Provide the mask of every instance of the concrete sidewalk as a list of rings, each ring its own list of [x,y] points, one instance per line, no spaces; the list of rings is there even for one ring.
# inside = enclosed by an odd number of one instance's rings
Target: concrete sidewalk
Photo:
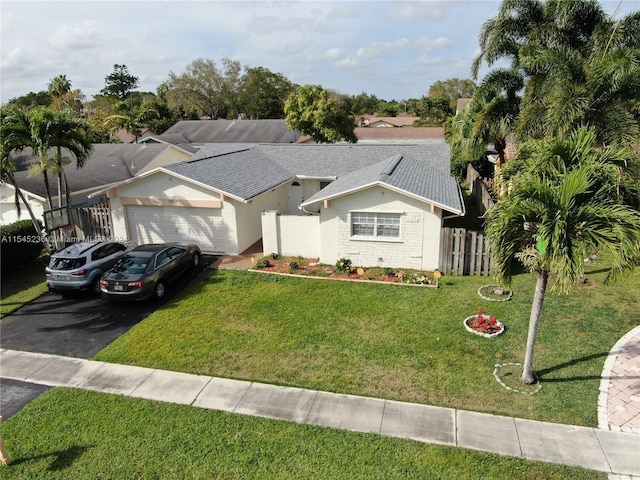
[[[4,349],[0,351],[1,377],[44,385],[70,387],[238,413],[395,437],[407,438],[427,443],[447,445],[554,463],[576,466],[622,476],[640,476],[640,434],[549,423],[394,401],[196,375]]]

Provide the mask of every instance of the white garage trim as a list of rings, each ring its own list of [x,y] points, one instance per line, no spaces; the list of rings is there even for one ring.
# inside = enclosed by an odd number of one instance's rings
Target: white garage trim
[[[126,205],[127,229],[129,238],[139,244],[152,243],[177,242],[196,243],[205,253],[225,253],[226,238],[221,209],[172,206],[138,205]]]
[[[157,198],[139,198],[121,197],[119,202],[123,205],[170,206],[185,207],[208,208],[222,208],[222,201],[218,200],[195,200],[179,199]]]

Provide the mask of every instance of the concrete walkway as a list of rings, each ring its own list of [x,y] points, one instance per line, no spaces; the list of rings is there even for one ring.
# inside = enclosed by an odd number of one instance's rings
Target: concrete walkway
[[[615,475],[620,479],[640,475],[640,434],[557,424],[379,399],[196,375],[42,354],[3,349],[0,353],[1,377],[45,385],[77,388],[237,413],[410,439],[428,443],[447,445],[548,462],[582,467]]]

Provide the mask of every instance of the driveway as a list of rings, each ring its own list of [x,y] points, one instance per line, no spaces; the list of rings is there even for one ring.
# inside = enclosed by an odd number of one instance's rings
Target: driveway
[[[168,287],[166,295],[160,300],[155,299],[139,302],[112,302],[99,297],[85,294],[68,296],[48,293],[31,302],[0,321],[0,348],[89,359],[157,309],[173,299],[182,290],[203,270],[216,261],[220,257],[204,255],[200,267],[196,270],[191,270]],[[47,387],[1,379],[0,404],[4,418],[14,414],[27,403],[44,392]]]

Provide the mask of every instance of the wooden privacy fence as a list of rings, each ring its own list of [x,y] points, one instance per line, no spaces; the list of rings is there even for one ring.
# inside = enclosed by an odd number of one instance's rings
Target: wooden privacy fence
[[[71,243],[85,240],[108,239],[113,238],[113,230],[109,203],[103,200],[90,205],[79,207],[63,207],[50,210],[44,212],[45,224],[49,243],[54,250],[58,250]]]
[[[461,228],[443,228],[441,232],[440,257],[440,269],[442,273],[454,275],[490,275],[493,262],[491,257],[490,246],[486,240],[485,235],[481,232],[471,231]]]
[[[471,164],[468,164],[467,171],[466,182],[470,189],[471,193],[475,200],[480,214],[484,214],[488,210],[493,207],[495,203],[486,180],[484,180]]]
[[[81,230],[83,238],[109,238],[113,237],[113,232],[112,228],[110,207],[108,201],[103,201],[93,205],[71,209],[72,216],[78,229]]]

